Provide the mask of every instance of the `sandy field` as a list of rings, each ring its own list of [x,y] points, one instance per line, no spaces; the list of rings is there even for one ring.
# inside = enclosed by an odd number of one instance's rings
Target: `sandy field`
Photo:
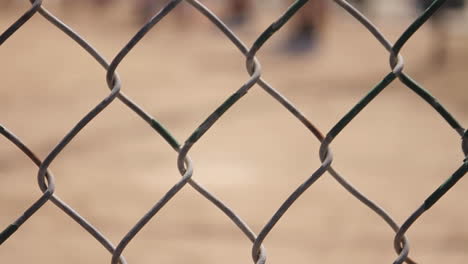
[[[333,142],[334,167],[360,190],[388,211],[401,224],[439,185],[460,166],[463,159],[459,136],[433,109],[407,88],[396,81],[381,93]],[[259,87],[255,86],[246,96],[223,116],[190,151],[195,170],[193,177],[238,213],[257,233],[292,191],[319,167],[318,142],[303,125]],[[177,155],[165,141],[123,104],[116,99],[76,137],[49,167],[56,177],[57,194],[116,244],[136,222],[180,177],[176,165]],[[118,67],[123,84],[122,91],[167,127],[180,142],[184,141],[206,117],[249,78],[240,52],[202,16],[190,11],[192,21],[185,24],[172,15],[154,28]],[[105,80],[105,71],[75,43],[37,14],[0,48],[0,123],[21,138],[39,157],[44,158],[74,125],[109,93]],[[291,56],[278,51],[288,33],[288,27],[275,35],[257,55],[263,69],[263,77],[290,100],[318,127],[325,133],[389,72],[388,54],[360,25],[342,12],[335,12],[317,52],[299,56]],[[396,256],[393,250],[393,232],[383,221],[349,194],[326,173],[295,203],[265,240],[269,263],[392,263]],[[250,252],[252,244],[226,216],[187,185],[138,235],[123,253],[129,263],[252,263]],[[8,240],[0,248],[0,263],[70,263],[110,263],[110,254],[96,241],[52,203],[47,203]],[[412,258],[423,264],[468,263],[468,212],[466,208],[468,181],[464,178],[408,231]],[[468,95],[466,91],[468,62],[468,36],[454,29],[446,41],[450,48],[448,64],[438,70],[430,65],[430,27],[424,26],[402,51],[406,63],[405,70],[434,95],[463,124],[468,124]],[[41,195],[36,180],[37,168],[7,140],[2,138],[0,142],[0,229],[7,226]],[[129,11],[117,8],[107,12],[81,8],[66,11],[51,5],[51,10],[85,38],[108,59],[112,59],[137,30]],[[249,46],[281,11],[272,9],[254,19],[249,27],[235,31]],[[410,21],[406,18],[378,18],[376,22],[391,40],[395,40]],[[7,11],[0,10],[0,32],[4,31],[26,8],[25,4]]]

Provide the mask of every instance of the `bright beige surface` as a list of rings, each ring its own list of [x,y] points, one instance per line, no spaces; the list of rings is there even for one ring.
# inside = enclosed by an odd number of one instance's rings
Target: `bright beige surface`
[[[459,137],[430,107],[402,85],[395,83],[390,86],[355,119],[333,142],[334,167],[366,194],[381,205],[400,223],[459,166],[462,159]],[[224,116],[194,147],[190,153],[195,165],[195,178],[224,201],[258,232],[288,195],[319,166],[317,140],[286,111],[258,87],[254,88]],[[176,168],[176,155],[168,145],[143,122],[116,100],[72,141],[51,166],[57,181],[57,194],[95,225],[116,244],[127,231],[180,177]],[[41,157],[45,156],[74,124],[108,94],[104,70],[68,38],[37,15],[0,48],[0,122],[22,139]],[[118,69],[123,83],[123,91],[164,124],[182,142],[219,105],[248,79],[243,59],[232,45],[200,16],[196,15],[192,26],[182,31],[169,19],[156,28],[130,54]],[[338,16],[330,26],[319,54],[290,59],[276,52],[287,31],[278,34],[259,54],[264,78],[291,100],[325,133],[389,71],[387,53],[358,24],[347,17]],[[391,263],[395,256],[392,247],[393,234],[383,221],[348,194],[328,175],[324,175],[292,207],[265,241],[269,263]],[[142,231],[124,252],[129,263],[251,263],[250,252],[251,243],[215,208],[187,185]],[[52,204],[47,204],[10,239],[0,247],[0,263],[110,263],[110,256],[102,247]],[[468,263],[468,214],[466,208],[468,182],[464,179],[409,231],[412,257],[422,263]],[[407,71],[443,103],[462,124],[468,125],[467,62],[466,36],[452,36],[449,65],[437,74],[428,74],[429,29],[425,26],[403,50]],[[40,195],[36,182],[37,169],[5,139],[0,139],[0,228],[6,227]],[[95,12],[66,14],[58,10],[58,14],[108,58],[116,54],[136,30],[125,16],[99,15]],[[249,45],[269,21],[259,18],[254,29],[241,31],[240,35]],[[392,40],[404,29],[404,20],[391,27],[387,21],[379,21]],[[4,30],[21,12],[15,10],[8,13],[0,13],[0,31]]]

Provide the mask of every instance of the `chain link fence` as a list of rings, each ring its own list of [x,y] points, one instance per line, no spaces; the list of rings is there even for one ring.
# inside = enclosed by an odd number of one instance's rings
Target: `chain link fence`
[[[161,123],[123,93],[119,76],[117,70],[127,55],[151,29],[184,0],[172,0],[148,21],[130,40],[111,61],[107,61],[91,44],[58,19],[44,7],[41,0],[31,0],[31,8],[26,12],[4,32],[0,36],[0,46],[34,16],[41,16],[72,39],[100,64],[107,72],[106,78],[110,92],[73,127],[43,160],[39,159],[29,147],[11,131],[0,125],[0,133],[26,155],[38,167],[37,180],[43,195],[0,234],[0,245],[11,239],[17,230],[48,202],[53,203],[98,241],[112,256],[112,263],[127,263],[123,253],[127,247],[147,223],[151,221],[166,204],[184,188],[193,188],[227,216],[252,243],[252,261],[259,264],[266,263],[267,257],[263,242],[288,210],[303,193],[323,175],[328,172],[342,187],[376,214],[395,232],[393,247],[396,253],[395,264],[405,263],[415,263],[409,256],[409,244],[405,235],[417,220],[446,194],[468,171],[468,132],[436,99],[404,71],[404,62],[400,52],[413,35],[444,4],[444,0],[436,0],[412,23],[408,27],[395,43],[391,43],[373,23],[350,4],[343,0],[333,1],[362,24],[388,52],[390,71],[353,108],[337,122],[330,131],[323,133],[297,108],[263,78],[261,65],[256,55],[274,34],[284,26],[308,1],[304,0],[297,0],[275,21],[261,33],[251,47],[247,47],[236,34],[219,19],[217,15],[197,0],[185,0],[193,9],[202,14],[214,24],[239,51],[246,61],[246,70],[250,77],[237,91],[230,96],[196,128],[186,140],[178,141]],[[460,167],[453,172],[447,172],[447,180],[429,195],[400,226],[386,211],[359,191],[332,167],[333,157],[330,147],[334,141],[353,119],[391,83],[400,81],[435,110],[434,114],[440,115],[461,139],[461,144],[464,155],[460,157]],[[306,127],[315,138],[321,143],[318,155],[322,164],[285,200],[257,235],[235,211],[192,178],[194,165],[189,156],[190,150],[221,117],[227,111],[247,94],[252,87],[259,87]],[[48,168],[80,131],[113,102],[119,100],[157,132],[177,153],[177,164],[181,177],[128,232],[119,242],[115,245],[77,212],[54,194],[56,189],[54,175]]]

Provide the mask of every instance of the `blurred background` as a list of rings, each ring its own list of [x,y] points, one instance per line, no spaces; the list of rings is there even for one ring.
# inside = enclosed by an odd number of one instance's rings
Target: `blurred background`
[[[384,208],[400,224],[450,175],[459,167],[463,158],[459,137],[433,109],[400,83],[394,82],[349,124],[331,145],[334,156],[333,166],[359,189]],[[319,167],[318,142],[308,130],[259,87],[255,87],[223,116],[189,152],[195,167],[194,178],[226,203],[258,232],[292,191]],[[57,194],[116,244],[138,220],[180,178],[176,164],[177,155],[165,141],[119,101],[115,100],[72,141],[49,167],[56,177]],[[182,3],[136,46],[117,69],[123,84],[122,91],[164,124],[179,141],[183,142],[206,117],[249,78],[243,57],[224,35],[186,3]],[[389,72],[388,53],[360,24],[331,1],[315,1],[270,40],[258,54],[265,79],[295,104],[324,134]],[[109,93],[105,80],[105,71],[85,52],[67,36],[37,14],[0,47],[0,122],[25,142],[39,157],[44,158],[74,125]],[[377,216],[346,192],[326,173],[291,208],[265,240],[269,263],[391,263],[394,259],[392,230]],[[227,217],[187,185],[142,231],[123,252],[129,263],[219,263],[250,263],[251,244]],[[464,125],[468,124],[467,68],[468,50],[467,12],[455,3],[421,28],[402,50],[406,72],[432,93]],[[7,263],[110,263],[109,253],[79,226],[49,202],[0,247],[0,261]],[[103,55],[110,61],[152,14],[164,4],[151,1],[44,1],[44,6],[91,43]],[[468,181],[462,180],[408,231],[412,258],[421,263],[468,263],[468,214],[466,208]],[[37,167],[3,137],[0,141],[0,229],[6,227],[41,195],[36,182]],[[289,1],[202,1],[225,21],[248,47],[268,25],[283,13]],[[395,41],[423,7],[408,0],[356,2],[391,41]],[[29,6],[28,1],[0,1],[0,33],[12,24]]]

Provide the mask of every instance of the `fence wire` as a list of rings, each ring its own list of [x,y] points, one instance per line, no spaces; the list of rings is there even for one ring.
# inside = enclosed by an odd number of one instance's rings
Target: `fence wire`
[[[255,55],[271,37],[287,23],[308,1],[304,0],[297,0],[255,40],[253,45],[249,48],[209,9],[198,0],[172,0],[148,21],[130,40],[109,63],[91,44],[47,10],[41,0],[30,0],[31,8],[27,11],[0,36],[0,46],[33,16],[40,15],[77,43],[105,69],[109,94],[74,126],[43,160],[39,159],[29,147],[5,127],[0,125],[0,133],[28,157],[38,168],[37,178],[39,187],[43,194],[20,216],[0,234],[0,245],[10,238],[23,224],[49,201],[58,207],[97,240],[112,255],[111,264],[127,263],[123,255],[125,249],[146,224],[175,196],[188,184],[225,214],[252,243],[252,261],[258,264],[266,263],[267,257],[263,242],[278,222],[299,197],[327,171],[342,187],[379,216],[395,233],[393,246],[397,256],[393,263],[398,264],[405,262],[409,264],[416,262],[409,258],[409,244],[405,234],[422,214],[428,210],[456,184],[468,172],[468,131],[428,92],[404,71],[404,62],[400,52],[416,31],[444,4],[445,0],[436,0],[412,23],[408,27],[395,43],[391,43],[373,23],[345,0],[334,0],[334,2],[362,24],[389,53],[390,72],[359,101],[331,130],[324,134],[297,108],[263,78],[261,66]],[[393,218],[382,208],[357,189],[332,167],[333,157],[330,146],[336,138],[356,116],[390,84],[398,80],[415,93],[438,113],[460,137],[464,158],[459,168],[454,172],[399,226]],[[189,156],[189,152],[211,127],[256,84],[301,122],[320,143],[319,156],[321,164],[282,204],[257,235],[239,215],[192,178],[194,166]],[[178,153],[177,164],[181,177],[128,232],[115,246],[90,223],[54,194],[55,189],[54,176],[48,169],[54,160],[82,129],[112,103],[115,99],[119,100],[144,121]],[[213,23],[239,51],[246,61],[246,70],[250,77],[237,91],[230,96],[211,114],[201,123],[183,143],[179,143],[163,125],[122,92],[117,69],[127,55],[149,31],[177,6],[184,1]]]

